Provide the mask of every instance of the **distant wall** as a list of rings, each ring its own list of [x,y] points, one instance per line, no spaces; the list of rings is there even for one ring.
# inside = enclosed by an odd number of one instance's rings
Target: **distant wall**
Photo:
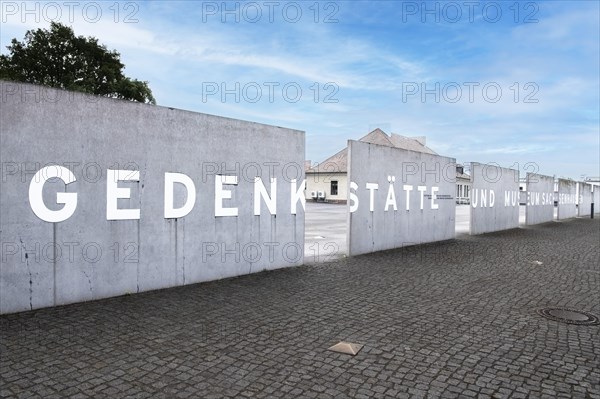
[[[570,180],[562,179],[558,179],[558,202],[557,217],[559,220],[571,218],[577,216],[577,182]]]
[[[350,140],[348,144],[349,154],[349,223],[348,246],[350,256],[416,244],[455,238],[455,214],[456,170],[455,159],[440,156]]]
[[[554,220],[554,178],[552,177],[531,173],[527,173],[526,180],[527,178],[526,221],[526,225],[533,225]]]
[[[596,185],[597,186],[593,186],[593,195],[592,195],[594,206],[594,212],[595,214],[600,213],[600,186]]]
[[[579,197],[578,216],[582,217],[585,216],[591,216],[592,191],[592,186],[589,184],[580,181],[579,186]]]
[[[493,165],[485,165],[472,162],[471,167],[472,184],[471,197],[470,234],[478,234],[514,228],[519,227],[519,175],[517,170],[498,167]]]
[[[300,131],[185,111],[1,81],[0,141],[2,173],[0,196],[2,259],[0,273],[0,313],[14,312],[187,284],[302,264],[304,239],[304,133]],[[76,208],[67,219],[57,222],[43,220],[61,219],[71,211],[76,200]],[[259,215],[254,215],[257,197]],[[62,179],[45,179],[56,174]],[[195,205],[188,210],[195,194]]]

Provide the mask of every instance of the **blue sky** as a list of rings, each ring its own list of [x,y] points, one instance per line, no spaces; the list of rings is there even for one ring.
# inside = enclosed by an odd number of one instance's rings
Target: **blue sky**
[[[22,39],[27,29],[49,26],[50,18],[72,26],[77,34],[92,35],[121,54],[128,76],[149,81],[159,105],[202,112],[304,130],[306,134],[306,158],[318,163],[345,146],[347,139],[358,139],[375,127],[407,136],[427,136],[428,145],[442,155],[454,157],[460,162],[494,162],[506,167],[564,177],[600,176],[600,1],[477,2],[347,1],[167,2],[79,2],[69,10],[67,2],[54,2],[59,8],[42,3],[28,3],[26,12],[21,2],[2,3],[2,53],[12,37]]]

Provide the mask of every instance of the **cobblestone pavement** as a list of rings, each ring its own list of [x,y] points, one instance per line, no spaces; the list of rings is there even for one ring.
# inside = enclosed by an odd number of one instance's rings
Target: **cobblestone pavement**
[[[228,280],[0,317],[1,342],[0,395],[4,397],[251,397],[356,398],[379,397],[567,397],[600,398],[600,327],[570,325],[548,320],[535,313],[541,307],[570,307],[600,315],[600,220],[577,219],[525,228],[340,260],[336,262],[258,274]],[[356,357],[325,351],[341,339],[366,345]]]

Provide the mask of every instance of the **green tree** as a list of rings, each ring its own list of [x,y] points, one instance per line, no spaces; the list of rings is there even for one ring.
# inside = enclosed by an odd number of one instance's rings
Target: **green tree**
[[[37,84],[111,97],[152,104],[156,103],[147,82],[129,78],[123,75],[124,64],[120,63],[120,54],[114,50],[110,51],[103,45],[99,44],[97,39],[92,37],[76,36],[70,27],[52,21],[50,29],[27,30],[23,43],[13,38],[8,48],[9,55],[0,55],[0,79]]]

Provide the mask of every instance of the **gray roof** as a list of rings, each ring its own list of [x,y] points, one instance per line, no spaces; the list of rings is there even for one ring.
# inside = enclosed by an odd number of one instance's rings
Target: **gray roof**
[[[456,177],[457,179],[466,180],[470,181],[471,178],[470,175],[469,175],[465,173],[461,173],[457,171],[456,173]]]
[[[392,133],[390,137],[378,127],[357,141],[404,149],[425,153],[434,154],[438,154],[425,145],[425,137],[418,137],[412,138],[399,135]],[[347,173],[347,148],[345,148],[314,167],[306,169],[306,173]]]

